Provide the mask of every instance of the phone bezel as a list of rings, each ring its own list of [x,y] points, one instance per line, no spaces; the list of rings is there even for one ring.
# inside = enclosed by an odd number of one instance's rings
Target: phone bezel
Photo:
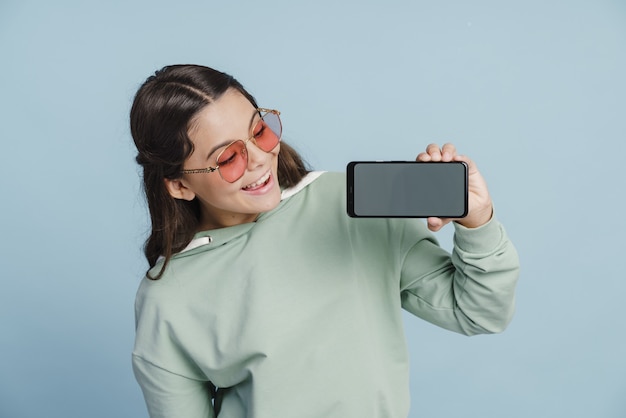
[[[409,161],[352,161],[347,164],[347,186],[346,190],[347,198],[347,212],[350,217],[355,218],[426,218],[431,217],[450,218],[457,219],[465,217],[468,213],[469,193],[468,187],[469,183],[469,178],[468,167],[466,163],[462,161],[453,161],[447,162],[439,161],[435,162]],[[354,168],[359,164],[461,164],[464,168],[464,209],[462,214],[442,214],[420,215],[396,215],[392,216],[386,215],[359,215],[354,212]]]

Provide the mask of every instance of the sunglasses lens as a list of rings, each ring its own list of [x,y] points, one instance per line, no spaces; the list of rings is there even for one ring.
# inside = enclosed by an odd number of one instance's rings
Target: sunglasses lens
[[[282,125],[279,116],[275,113],[270,112],[265,114],[255,127],[253,133],[256,145],[265,152],[269,152],[276,147],[280,140],[282,132]]]
[[[225,181],[233,183],[238,180],[245,172],[247,164],[247,151],[244,141],[238,140],[229,145],[219,156],[217,161],[219,173]]]
[[[226,181],[232,183],[240,179],[245,172],[248,162],[246,143],[242,140],[238,140],[229,145],[218,157],[217,162],[219,172],[222,178]],[[255,126],[253,132],[254,141],[257,147],[266,152],[273,150],[279,144],[282,131],[282,126],[278,114],[271,112],[267,112],[259,121]]]

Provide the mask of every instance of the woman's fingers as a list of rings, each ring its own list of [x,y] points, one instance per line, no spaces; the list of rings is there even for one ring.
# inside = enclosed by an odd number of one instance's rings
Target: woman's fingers
[[[432,143],[427,146],[425,151],[418,154],[416,161],[431,162],[429,161],[437,162],[441,161],[448,162],[453,160],[457,154],[456,149],[454,145],[450,143],[446,143],[441,148],[438,144]]]

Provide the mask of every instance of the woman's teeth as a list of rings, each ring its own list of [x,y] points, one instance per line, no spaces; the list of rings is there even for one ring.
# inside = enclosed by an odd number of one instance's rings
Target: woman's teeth
[[[246,189],[252,189],[260,186],[267,182],[270,176],[270,172],[268,171],[264,176],[254,183],[247,185],[244,188],[243,186],[244,191]]]

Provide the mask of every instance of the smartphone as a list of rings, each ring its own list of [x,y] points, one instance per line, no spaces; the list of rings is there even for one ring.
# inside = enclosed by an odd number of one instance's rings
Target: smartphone
[[[350,217],[381,218],[418,218],[431,217],[460,218],[467,215],[468,207],[468,168],[464,162],[371,161],[352,161],[347,166],[347,212]]]

